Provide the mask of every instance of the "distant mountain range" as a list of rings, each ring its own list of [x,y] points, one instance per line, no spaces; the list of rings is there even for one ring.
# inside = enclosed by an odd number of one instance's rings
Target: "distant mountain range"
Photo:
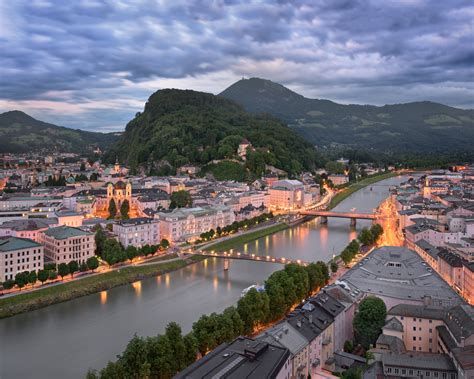
[[[0,153],[22,153],[35,151],[87,153],[98,147],[102,150],[107,149],[118,140],[119,133],[103,133],[91,132],[58,126],[37,120],[23,112],[15,110],[0,114]]]
[[[308,141],[317,146],[333,146],[378,151],[407,152],[456,152],[472,150],[474,138],[474,110],[463,110],[428,101],[381,106],[361,105],[341,105],[328,100],[310,99],[298,94],[279,84],[271,81],[257,78],[239,80],[218,95],[232,100],[242,105],[246,110],[256,114],[267,113],[281,119]]]

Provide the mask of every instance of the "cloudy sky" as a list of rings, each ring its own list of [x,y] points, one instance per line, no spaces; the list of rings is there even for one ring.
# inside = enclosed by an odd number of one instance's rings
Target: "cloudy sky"
[[[273,1],[109,0],[104,1],[86,0],[0,0],[0,111],[19,109],[45,121],[76,128],[107,131],[122,129],[135,112],[140,111],[149,95],[162,87],[187,88],[218,93],[242,77],[261,77],[278,82],[308,97],[329,99],[343,103],[382,104],[429,100],[465,108],[474,108],[474,29],[474,2],[458,0],[315,0]]]

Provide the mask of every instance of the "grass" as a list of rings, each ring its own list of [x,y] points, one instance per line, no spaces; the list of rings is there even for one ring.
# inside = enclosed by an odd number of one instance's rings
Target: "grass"
[[[124,267],[118,270],[96,275],[79,280],[65,283],[60,285],[47,287],[42,289],[6,298],[0,300],[0,318],[8,317],[17,314],[41,308],[46,306],[109,289],[121,285],[131,283],[135,281],[169,272],[183,267],[190,263],[181,260],[165,263],[158,263],[153,265]]]
[[[285,229],[289,227],[285,224],[278,224],[262,229],[241,235],[235,237],[221,242],[216,243],[208,247],[206,247],[202,250],[209,250],[222,251],[227,250],[241,244],[258,239],[267,235],[272,234]]]
[[[166,260],[173,259],[178,257],[178,254],[176,253],[171,253],[173,254],[168,254],[160,256],[146,260],[146,263],[153,262],[158,262]]]
[[[329,204],[328,209],[331,209],[335,207],[344,200],[351,195],[357,191],[371,184],[373,184],[379,181],[393,177],[399,174],[396,172],[390,172],[384,174],[372,176],[362,180],[353,184],[352,184],[335,195]]]

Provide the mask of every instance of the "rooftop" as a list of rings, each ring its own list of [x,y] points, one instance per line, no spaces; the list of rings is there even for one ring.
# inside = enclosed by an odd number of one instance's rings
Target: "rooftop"
[[[433,270],[429,269],[421,258],[413,251],[406,248],[385,246],[375,250],[367,256],[368,260],[360,262],[345,274],[340,280],[344,281],[366,293],[398,299],[423,302],[426,297],[431,298],[433,304],[447,306],[461,303],[462,299]]]
[[[269,344],[265,342],[256,341],[246,337],[239,337],[229,344],[224,343],[202,358],[186,368],[174,377],[174,379],[206,379],[217,378],[240,379],[266,379],[275,378],[287,360],[290,354],[288,350],[279,346]]]
[[[445,354],[421,353],[411,352],[397,354],[391,353],[381,355],[383,365],[409,368],[416,369],[422,369],[444,371],[456,371],[454,366],[449,356]]]
[[[0,238],[0,252],[6,252],[26,249],[31,248],[41,247],[42,245],[30,239],[13,237],[6,238]]]
[[[443,320],[446,313],[446,309],[442,307],[428,306],[423,305],[407,304],[400,304],[391,308],[387,313],[389,315],[394,315],[399,316],[419,318],[430,319]]]
[[[78,228],[66,226],[58,226],[60,227],[51,228],[45,231],[44,232],[45,235],[50,236],[56,239],[60,239],[60,240],[69,238],[73,237],[86,236],[92,235],[92,233],[83,230]]]

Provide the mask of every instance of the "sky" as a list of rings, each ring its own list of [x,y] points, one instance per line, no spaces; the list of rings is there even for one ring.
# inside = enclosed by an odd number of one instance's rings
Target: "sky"
[[[474,2],[459,0],[335,0],[253,1],[223,0],[219,1],[163,0],[57,0],[0,0],[0,112],[16,109],[21,110],[41,120],[69,127],[103,132],[122,130],[135,113],[142,110],[147,99],[154,91],[164,88],[193,89],[217,94],[242,77],[259,77],[280,83],[307,97],[329,99],[337,102],[380,105],[425,100],[429,100],[463,108],[474,108]]]

